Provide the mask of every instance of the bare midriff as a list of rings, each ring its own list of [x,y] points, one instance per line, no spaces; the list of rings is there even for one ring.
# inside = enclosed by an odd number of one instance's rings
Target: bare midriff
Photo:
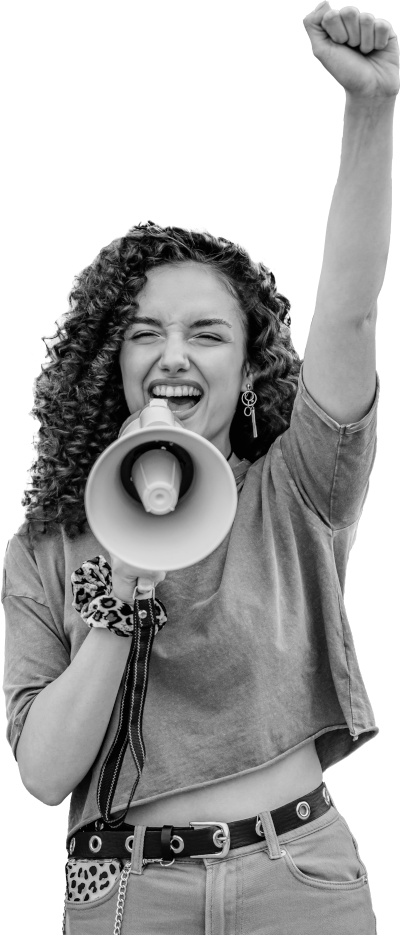
[[[279,807],[314,790],[322,781],[322,772],[314,741],[310,741],[278,761],[251,772],[219,781],[213,784],[172,794],[150,803],[134,805],[129,809],[125,819],[127,823],[157,827],[166,824],[183,827],[188,825],[190,821],[218,821],[229,822],[252,817],[264,810],[271,810]]]

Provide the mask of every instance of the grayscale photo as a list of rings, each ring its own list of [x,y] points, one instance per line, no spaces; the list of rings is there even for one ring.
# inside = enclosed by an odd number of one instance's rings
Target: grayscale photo
[[[395,108],[399,87],[399,9],[394,0],[372,0],[368,7],[261,2],[186,2],[29,4],[25,0],[4,12],[4,229],[2,557],[3,730],[1,748],[4,811],[3,930],[45,935],[392,935],[398,906],[389,840],[399,832],[394,742],[397,735],[398,625],[398,381],[399,131]]]

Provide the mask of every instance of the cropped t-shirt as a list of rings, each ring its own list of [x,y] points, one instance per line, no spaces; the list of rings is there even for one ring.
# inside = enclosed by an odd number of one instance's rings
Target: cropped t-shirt
[[[132,803],[153,801],[168,794],[210,784],[264,767],[314,739],[323,772],[378,733],[359,667],[343,599],[347,563],[368,489],[375,456],[379,378],[376,374],[376,395],[370,411],[358,422],[341,426],[321,409],[306,390],[301,370],[290,426],[253,465],[246,459],[233,468],[238,490],[238,505],[232,528],[216,551],[191,567],[167,573],[155,592],[167,608],[168,622],[154,639],[143,719],[146,760]],[[84,561],[102,553],[109,562],[111,558],[89,530],[71,541],[61,528],[57,535],[44,535],[31,543],[25,523],[9,542],[5,559],[3,594],[6,622],[4,687],[8,722],[7,733],[14,755],[29,708],[38,693],[68,667],[88,634],[88,627],[72,605],[71,573]],[[103,743],[89,772],[71,794],[68,835],[99,816],[96,794],[100,768],[115,736],[121,699],[122,681]],[[136,772],[129,749],[125,753],[112,811],[121,812],[128,803]]]

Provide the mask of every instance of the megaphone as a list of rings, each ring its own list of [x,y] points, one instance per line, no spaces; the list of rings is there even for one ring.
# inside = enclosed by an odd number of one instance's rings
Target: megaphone
[[[214,551],[223,540],[231,528],[237,508],[237,491],[233,473],[222,453],[210,442],[198,434],[185,429],[169,408],[166,400],[157,398],[144,407],[137,419],[133,415],[123,425],[119,438],[104,450],[91,469],[85,489],[85,509],[90,528],[100,543],[120,560],[145,571],[183,569],[200,561]]]

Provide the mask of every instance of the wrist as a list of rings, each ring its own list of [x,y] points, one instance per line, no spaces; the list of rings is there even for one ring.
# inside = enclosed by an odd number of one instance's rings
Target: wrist
[[[129,641],[122,639],[115,640],[115,633],[107,627],[99,627],[93,626],[89,628],[87,639],[100,646],[101,645],[107,643],[111,648],[114,653],[119,653],[123,656],[129,654]],[[133,630],[132,633],[128,634],[131,638],[133,635]],[[110,652],[108,648],[106,652]]]
[[[397,99],[397,93],[389,96],[369,95],[363,95],[352,92],[346,91],[346,110],[351,109],[355,111],[371,113],[394,111],[395,104]]]

